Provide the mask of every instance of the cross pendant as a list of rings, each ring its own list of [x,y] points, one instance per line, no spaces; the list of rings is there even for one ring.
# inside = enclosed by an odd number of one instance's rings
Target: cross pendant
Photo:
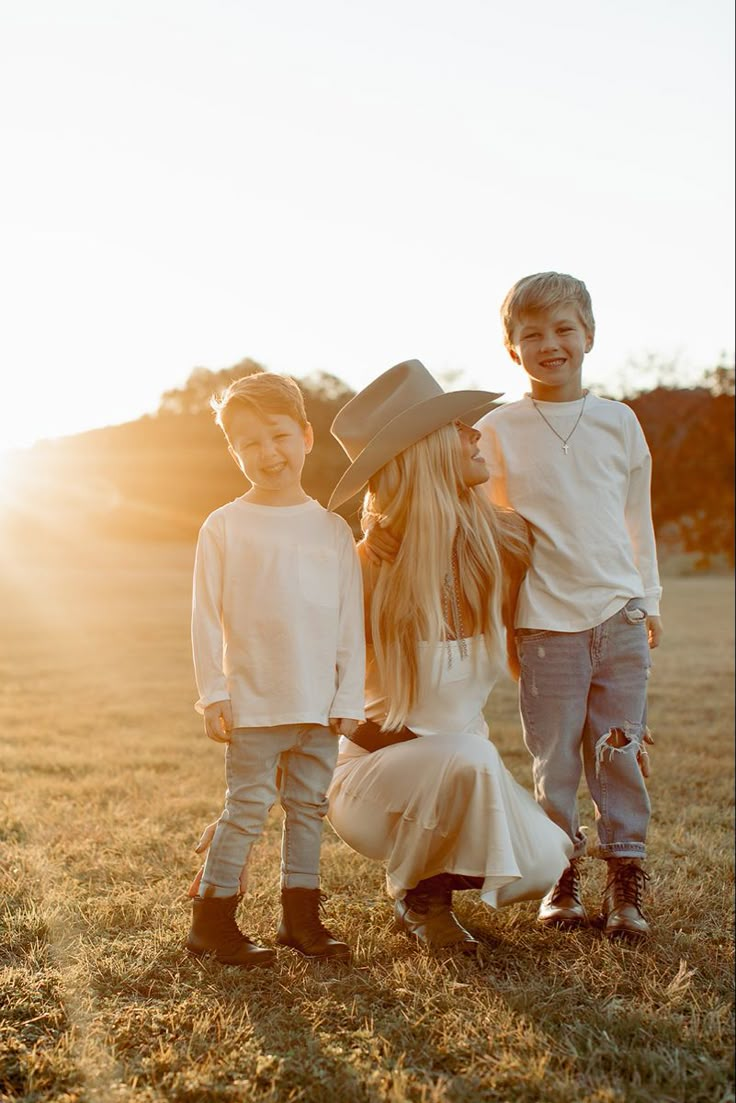
[[[566,454],[568,454],[569,449],[567,443],[563,443],[563,452]]]

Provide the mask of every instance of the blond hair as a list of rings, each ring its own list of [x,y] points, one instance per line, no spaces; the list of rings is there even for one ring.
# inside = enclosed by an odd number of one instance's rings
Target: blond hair
[[[238,407],[250,408],[260,417],[272,415],[285,415],[290,417],[304,429],[308,424],[303,395],[297,383],[289,377],[270,372],[263,371],[250,374],[232,381],[221,395],[211,397],[210,404],[215,413],[215,420],[229,440],[228,426],[232,412]]]
[[[582,281],[570,275],[554,272],[544,272],[524,277],[515,283],[506,295],[501,307],[501,314],[505,347],[510,351],[515,347],[514,332],[523,314],[540,310],[546,310],[566,302],[574,304],[578,311],[583,325],[592,338],[595,333],[595,322],[593,314],[591,298],[586,286]]]
[[[390,730],[404,724],[418,693],[418,655],[420,641],[442,641],[446,634],[443,591],[455,548],[459,581],[471,614],[474,634],[483,634],[491,658],[500,660],[503,652],[502,609],[504,602],[504,562],[522,562],[529,552],[525,534],[505,524],[480,488],[468,488],[463,480],[461,447],[456,427],[452,424],[438,430],[401,452],[372,477],[363,503],[362,524],[365,531],[379,520],[401,538],[400,548],[393,563],[384,562],[379,569],[370,607],[370,632],[379,676],[386,693],[387,711],[382,727]]]

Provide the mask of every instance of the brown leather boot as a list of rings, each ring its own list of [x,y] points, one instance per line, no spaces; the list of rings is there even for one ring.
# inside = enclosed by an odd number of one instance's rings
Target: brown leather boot
[[[433,949],[445,949],[456,947],[464,953],[473,955],[477,952],[478,942],[458,921],[452,910],[452,892],[450,875],[439,875],[419,882],[415,888],[408,890],[404,898],[395,902],[394,908],[395,924],[423,945]]]
[[[213,954],[220,963],[245,967],[259,966],[271,964],[275,957],[274,951],[256,944],[241,932],[235,919],[235,912],[240,898],[238,894],[228,897],[193,897],[192,902],[192,923],[185,947],[196,956]]]
[[[351,950],[347,944],[336,939],[322,923],[319,912],[322,899],[320,889],[292,888],[281,888],[282,920],[276,938],[279,944],[291,947],[308,958],[331,958],[346,959],[351,956]]]
[[[574,928],[588,923],[588,917],[581,899],[580,888],[581,881],[579,865],[579,859],[572,859],[558,881],[543,899],[539,908],[537,919],[541,925]]]
[[[646,937],[650,932],[649,924],[642,913],[642,899],[648,877],[637,858],[608,859],[608,877],[604,892],[601,909],[601,921],[606,937],[617,938],[636,940]]]

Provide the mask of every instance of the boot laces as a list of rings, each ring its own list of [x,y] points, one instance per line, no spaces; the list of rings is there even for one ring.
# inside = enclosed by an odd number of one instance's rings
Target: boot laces
[[[557,902],[561,897],[570,896],[577,904],[581,904],[581,894],[580,873],[576,861],[572,860],[561,876],[555,888],[552,898],[553,903]]]
[[[313,909],[306,910],[302,918],[303,925],[308,936],[314,938],[319,938],[323,936],[330,938],[335,938],[324,924],[321,917],[325,910],[326,898],[322,892],[318,891],[315,900],[315,905]]]
[[[644,888],[649,879],[645,871],[635,864],[625,864],[617,867],[612,876],[612,887],[618,898],[622,904],[633,905],[637,910],[641,911]]]

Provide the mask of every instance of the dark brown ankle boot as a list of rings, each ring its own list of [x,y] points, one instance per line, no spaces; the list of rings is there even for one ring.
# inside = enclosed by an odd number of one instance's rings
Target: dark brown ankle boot
[[[403,899],[395,901],[394,912],[396,925],[422,944],[433,949],[445,949],[456,948],[467,954],[476,954],[479,943],[458,921],[452,910],[452,875],[442,874],[419,882],[415,888],[408,890]]]
[[[312,958],[349,958],[351,954],[350,948],[347,944],[336,939],[323,924],[320,917],[321,894],[319,889],[293,888],[281,888],[282,920],[276,938],[279,944],[291,947],[305,956]]]
[[[601,919],[606,937],[636,940],[646,937],[651,929],[642,912],[643,894],[648,877],[638,859],[608,859],[608,877],[604,892],[601,910]]]
[[[588,917],[581,899],[581,883],[579,859],[572,859],[557,882],[540,903],[537,919],[543,926],[553,926],[572,929],[587,924]]]
[[[273,950],[260,946],[253,942],[240,931],[235,918],[235,913],[239,900],[238,894],[228,897],[196,897],[192,899],[192,923],[185,947],[196,956],[213,954],[220,963],[245,967],[268,965],[274,961],[275,955]]]

